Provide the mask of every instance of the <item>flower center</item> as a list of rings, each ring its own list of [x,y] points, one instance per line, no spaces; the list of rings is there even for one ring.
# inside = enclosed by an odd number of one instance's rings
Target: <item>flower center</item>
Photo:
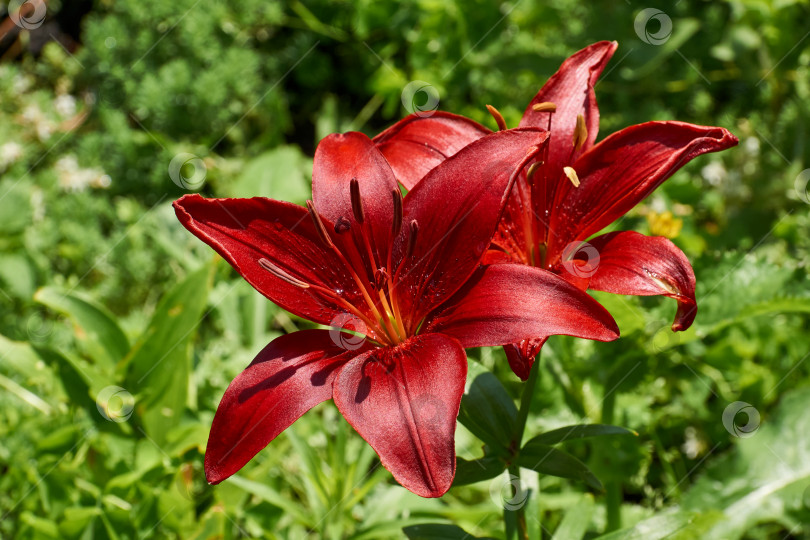
[[[401,233],[403,222],[403,200],[399,189],[392,190],[393,207],[394,211],[387,260],[382,261],[371,245],[372,233],[363,205],[357,179],[352,178],[350,185],[352,215],[360,228],[354,236],[355,256],[344,254],[334,242],[312,202],[307,200],[307,207],[320,241],[337,255],[355,282],[367,310],[362,310],[344,298],[342,290],[337,292],[329,288],[308,283],[293,276],[266,259],[260,259],[259,264],[276,277],[294,286],[331,298],[348,312],[362,320],[367,328],[366,335],[384,345],[394,345],[405,341],[408,336],[396,294],[396,287],[402,263],[413,254],[419,227],[415,219],[408,224],[408,242],[405,255],[395,269],[392,263],[392,252],[394,241]],[[342,235],[352,230],[352,222],[342,215],[334,224],[334,234]],[[358,265],[363,267],[361,272],[357,271]],[[359,274],[365,274],[364,279]]]

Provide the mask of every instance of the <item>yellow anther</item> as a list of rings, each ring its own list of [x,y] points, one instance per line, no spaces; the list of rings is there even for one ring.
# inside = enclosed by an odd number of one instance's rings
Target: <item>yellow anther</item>
[[[542,112],[548,112],[552,113],[556,112],[557,107],[555,103],[551,102],[543,102],[532,105],[533,111]]]
[[[487,104],[486,107],[495,120],[499,130],[506,130],[507,126],[505,121],[501,113],[493,106]]]
[[[575,129],[573,135],[573,143],[575,150],[579,150],[585,143],[588,137],[588,133],[584,118],[581,114],[577,116]]]
[[[539,161],[534,163],[528,168],[527,175],[527,179],[531,182],[538,169],[543,165],[543,161]]]
[[[580,181],[576,172],[572,167],[567,166],[562,169],[575,188],[580,186]]]

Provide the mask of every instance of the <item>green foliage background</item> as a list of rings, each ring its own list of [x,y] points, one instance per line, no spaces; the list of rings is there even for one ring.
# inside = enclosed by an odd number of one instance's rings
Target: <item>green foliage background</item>
[[[206,486],[200,465],[213,412],[227,384],[271,338],[309,325],[268,303],[177,223],[169,203],[186,192],[166,174],[177,153],[198,155],[207,170],[201,193],[208,196],[268,196],[302,203],[309,193],[312,154],[319,138],[333,131],[361,130],[373,135],[405,114],[400,93],[410,80],[428,81],[439,93],[441,109],[464,114],[495,128],[483,105],[496,105],[513,127],[530,99],[566,56],[599,39],[619,40],[619,48],[596,88],[602,114],[601,135],[647,120],[672,119],[727,127],[741,139],[739,148],[700,158],[682,170],[620,224],[649,234],[653,216],[670,211],[684,224],[675,241],[692,260],[698,281],[698,317],[692,330],[676,336],[668,331],[675,304],[667,299],[598,295],[619,322],[623,338],[607,345],[554,337],[545,349],[526,437],[569,424],[602,422],[625,426],[640,434],[561,443],[603,482],[604,493],[577,481],[523,471],[530,492],[526,511],[534,538],[591,538],[623,526],[609,538],[810,538],[810,439],[806,410],[810,407],[807,266],[810,259],[810,205],[802,171],[810,167],[806,128],[810,114],[810,7],[804,2],[755,0],[670,2],[659,6],[673,21],[673,34],[663,45],[649,45],[635,33],[633,22],[643,2],[357,1],[96,0],[81,24],[80,44],[33,46],[52,26],[18,34],[0,64],[0,538],[399,538],[450,538],[459,530],[412,527],[424,523],[456,524],[475,536],[503,538],[499,479],[456,487],[440,500],[422,500],[393,483],[371,449],[348,427],[331,404],[320,405],[285,432],[233,479],[217,487]],[[724,409],[739,400],[758,410],[762,427],[749,437],[734,437],[722,422]],[[470,359],[495,373],[512,399],[522,390],[499,350],[479,350]],[[482,456],[480,439],[459,426],[458,456],[469,460]],[[46,23],[73,7],[66,0],[49,2]]]

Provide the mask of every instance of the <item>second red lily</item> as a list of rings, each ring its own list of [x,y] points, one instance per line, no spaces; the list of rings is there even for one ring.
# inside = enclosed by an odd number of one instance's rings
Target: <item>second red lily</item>
[[[594,145],[600,120],[594,92],[595,83],[617,46],[615,42],[598,42],[572,55],[529,103],[519,127],[542,127],[552,132],[542,163],[518,178],[485,261],[515,263],[547,269],[581,288],[621,294],[669,296],[679,302],[672,331],[686,330],[696,316],[695,277],[688,259],[668,238],[650,237],[631,231],[614,232],[587,239],[625,214],[692,158],[705,153],[718,151],[737,145],[737,139],[724,128],[693,125],[681,122],[650,122],[628,127]],[[417,184],[425,173],[469,144],[491,131],[467,118],[446,113],[437,113],[429,118],[410,115],[373,139],[392,166],[399,179],[409,187]],[[515,374],[525,380],[545,337],[540,336],[504,347]],[[497,111],[492,110],[500,127],[504,124]]]

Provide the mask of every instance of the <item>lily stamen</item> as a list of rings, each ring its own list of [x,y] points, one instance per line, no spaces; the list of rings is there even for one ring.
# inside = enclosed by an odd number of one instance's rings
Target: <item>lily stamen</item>
[[[303,289],[311,288],[309,284],[298,279],[292,276],[265,258],[261,258],[257,261],[261,267],[280,279],[290,284]]]
[[[306,204],[318,235],[322,242],[328,247],[333,247],[333,244],[324,225],[311,200],[307,200]]]
[[[406,258],[411,256],[414,252],[415,246],[417,239],[419,228],[418,222],[415,220],[411,220],[410,225],[410,235],[408,240],[408,244],[406,252]]]
[[[577,116],[575,129],[573,133],[573,141],[574,151],[580,150],[585,143],[588,137],[588,133],[583,114],[576,115]]]
[[[350,185],[351,206],[356,221],[361,224],[364,222],[364,210],[360,193],[359,183],[357,178],[351,178]]]
[[[392,190],[393,205],[394,213],[393,211],[392,232],[393,237],[396,238],[401,230],[403,215],[403,200],[401,191],[397,187],[397,189]]]
[[[568,166],[562,168],[565,174],[574,186],[578,188],[580,185],[580,181],[576,172],[572,167]]]
[[[547,112],[552,113],[556,112],[557,108],[556,104],[552,102],[542,102],[532,105],[532,109],[537,112]]]
[[[508,129],[505,120],[500,112],[493,106],[487,104],[486,107],[489,112],[495,120],[499,130],[504,130]]]

